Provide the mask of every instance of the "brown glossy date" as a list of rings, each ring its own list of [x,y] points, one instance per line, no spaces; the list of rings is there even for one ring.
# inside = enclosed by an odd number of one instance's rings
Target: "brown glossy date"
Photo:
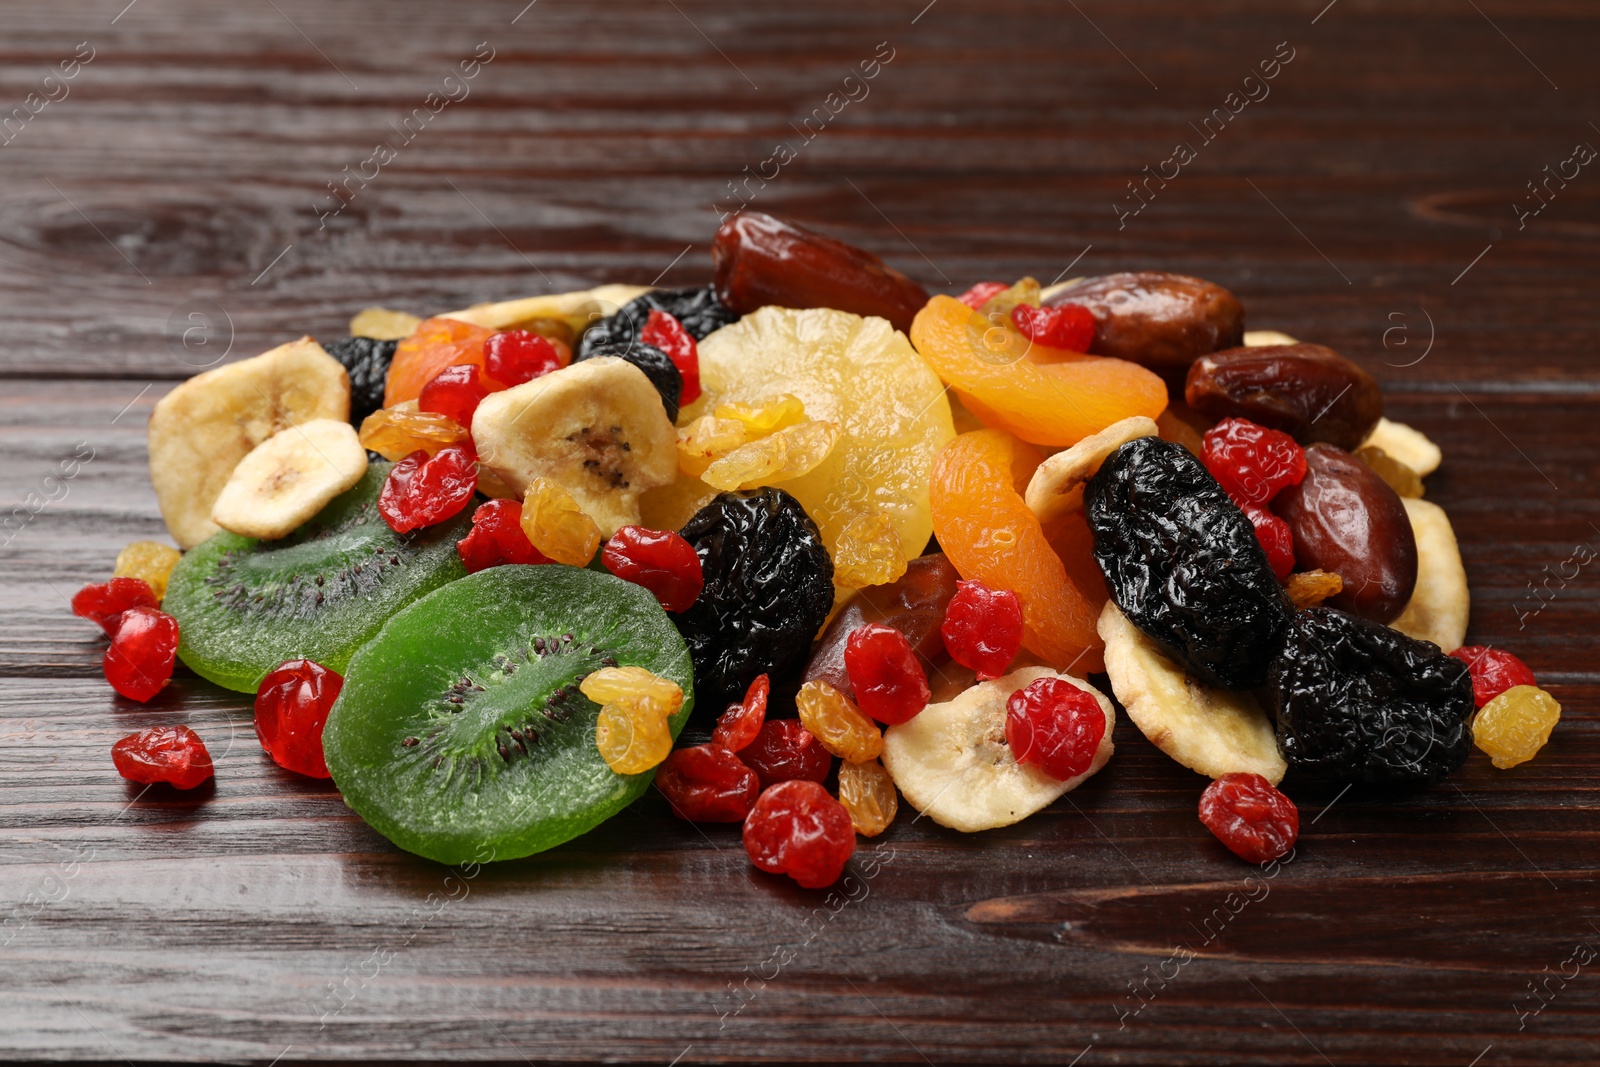
[[[1173,273],[1146,271],[1119,273],[1086,279],[1050,298],[1050,305],[1077,304],[1088,308],[1097,322],[1090,353],[1120,358],[1152,368],[1181,386],[1186,368],[1200,355],[1243,344],[1244,310],[1239,300],[1227,289],[1201,279]]]
[[[1189,368],[1184,397],[1191,408],[1214,420],[1238,416],[1290,434],[1302,443],[1324,441],[1352,451],[1368,437],[1384,411],[1379,384],[1363,369],[1324,345],[1298,344],[1232,348],[1200,357]]]
[[[1272,510],[1287,522],[1293,535],[1297,571],[1320,570],[1338,574],[1343,582],[1341,591],[1327,600],[1325,604],[1383,624],[1398,616],[1412,597],[1417,577],[1417,546],[1407,513],[1398,495],[1375,471],[1346,452],[1329,444],[1316,444],[1306,449],[1307,473],[1300,483],[1282,490],[1272,502]]]
[[[743,315],[769,304],[794,308],[828,307],[861,315],[883,317],[902,332],[908,332],[913,318],[930,297],[920,285],[867,252],[836,239],[762,213],[745,211],[727,220],[716,232],[712,248],[716,294],[721,304]]]
[[[937,553],[910,560],[906,573],[893,584],[863,588],[843,606],[820,636],[803,671],[803,681],[823,680],[853,698],[853,692],[843,661],[848,634],[866,623],[880,622],[900,630],[918,653],[929,674],[949,659],[940,630],[948,603],[956,590],[959,576],[945,555]]]

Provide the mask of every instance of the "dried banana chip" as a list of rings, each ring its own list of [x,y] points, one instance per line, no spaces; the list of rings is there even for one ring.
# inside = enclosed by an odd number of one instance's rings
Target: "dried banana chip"
[[[1413,597],[1401,614],[1389,625],[1411,637],[1432,641],[1447,653],[1461,647],[1466,634],[1470,605],[1467,580],[1453,528],[1444,510],[1429,501],[1402,497],[1417,543],[1418,573]]]
[[[1437,470],[1442,460],[1442,451],[1436,444],[1419,431],[1405,424],[1382,418],[1361,447],[1372,447],[1379,448],[1390,457],[1413,469],[1420,475],[1425,476]]]
[[[1298,344],[1298,340],[1288,334],[1273,330],[1256,330],[1245,332],[1243,336],[1243,345],[1249,347]]]
[[[609,284],[587,290],[522,298],[508,301],[475,305],[466,309],[447,313],[442,316],[493,330],[507,330],[536,319],[559,319],[568,323],[575,333],[579,333],[594,320],[614,314],[623,305],[649,291],[652,287],[620,284]]]
[[[1123,444],[1140,437],[1158,435],[1157,421],[1144,416],[1133,416],[1120,421],[1047,458],[1034,472],[1025,494],[1027,504],[1041,522],[1047,522],[1065,513],[1081,509],[1084,487],[1110,453]]]
[[[361,480],[368,467],[367,453],[348,421],[320,419],[285,428],[256,447],[237,464],[212,508],[212,520],[222,528],[243,536],[266,540],[283,538],[319,513],[326,504]]]

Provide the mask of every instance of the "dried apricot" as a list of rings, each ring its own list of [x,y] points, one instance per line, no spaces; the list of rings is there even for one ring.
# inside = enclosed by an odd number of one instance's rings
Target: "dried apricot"
[[[384,406],[391,407],[404,401],[416,399],[427,384],[442,371],[451,366],[470,363],[482,368],[485,361],[484,343],[495,332],[451,318],[436,317],[422,321],[412,334],[398,344],[386,378]]]

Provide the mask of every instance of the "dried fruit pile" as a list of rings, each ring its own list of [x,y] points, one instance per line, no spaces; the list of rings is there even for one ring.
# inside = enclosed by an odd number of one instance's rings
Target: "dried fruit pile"
[[[1160,750],[1214,782],[1198,796],[1199,821],[1241,858],[1264,863],[1292,850],[1300,822],[1281,780],[1427,784],[1460,768],[1474,744],[1503,769],[1531,759],[1547,741],[1561,708],[1505,650],[1464,646],[1469,595],[1449,518],[1421,498],[1440,451],[1419,432],[1384,418],[1377,382],[1331,348],[1246,331],[1243,305],[1223,287],[1177,274],[1123,273],[1053,285],[984,281],[956,297],[930,294],[867,252],[784,221],[746,211],[715,234],[712,284],[674,291],[618,286],[490,304],[428,318],[369,308],[326,348],[308,337],[187,380],[156,405],[149,429],[152,483],[177,548],[137,541],[119,554],[111,580],[82,589],[72,609],[106,632],[106,680],[128,700],[157,700],[179,661],[211,683],[253,694],[262,750],[288,772],[333,779],[351,808],[398,846],[444,862],[522,857],[582,834],[656,786],[677,816],[700,823],[740,823],[751,862],[809,888],[833,884],[862,836],[885,833],[904,800],[942,825],[970,833],[1018,822],[1085,782],[1111,759],[1117,705]],[[190,727],[173,723],[122,738],[111,755],[124,778],[193,790],[215,774],[210,754]],[[703,742],[675,747],[700,698]]]

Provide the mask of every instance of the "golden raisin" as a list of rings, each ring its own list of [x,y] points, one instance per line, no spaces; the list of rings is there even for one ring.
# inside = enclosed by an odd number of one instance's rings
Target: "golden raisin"
[[[859,763],[876,759],[883,752],[884,742],[880,729],[860,711],[844,693],[826,681],[814,680],[802,684],[795,698],[801,724],[831,753],[851,763]]]
[[[113,577],[128,577],[142,579],[148,583],[158,603],[163,599],[171,571],[182,555],[176,548],[151,541],[136,541],[123,548],[117,556],[113,573]]]
[[[898,810],[898,798],[894,782],[885,768],[875,759],[868,762],[842,764],[839,773],[839,800],[850,815],[855,830],[864,836],[872,837],[882,833],[892,822]]]
[[[417,411],[417,400],[409,400],[393,407],[380,409],[374,412],[363,421],[359,434],[361,446],[396,462],[419,449],[433,456],[443,448],[465,442],[469,439],[468,431],[446,415]]]
[[[717,418],[736,420],[744,425],[749,437],[760,437],[799,423],[805,419],[805,410],[802,400],[791,394],[783,394],[777,398],[757,403],[732,402],[718,406],[713,413]]]
[[[407,338],[422,321],[418,316],[409,313],[378,307],[367,307],[350,319],[349,330],[352,336],[365,337],[382,340],[397,340]]]
[[[1285,592],[1296,609],[1302,610],[1317,606],[1343,589],[1343,579],[1336,573],[1320,570],[1293,573],[1285,583]]]
[[[834,548],[835,583],[846,588],[860,588],[891,583],[898,580],[906,571],[907,563],[898,534],[891,520],[880,511],[857,515],[847,523]]]
[[[747,443],[748,437],[743,423],[733,419],[724,419],[709,415],[694,420],[677,432],[677,443],[679,468],[685,475],[698,478],[715,462]]]
[[[1480,709],[1472,723],[1474,745],[1489,755],[1495,768],[1507,769],[1532,759],[1545,744],[1560,717],[1561,706],[1549,693],[1535,686],[1519,685],[1506,690]]]
[[[666,719],[654,713],[649,702],[642,704],[607,704],[602,707],[596,722],[596,745],[607,765],[617,774],[638,774],[647,771],[661,763],[672,750],[673,740]]]
[[[580,691],[591,700],[600,704],[618,704],[630,702],[646,701],[655,705],[663,717],[669,717],[681,708],[684,694],[678,684],[640,667],[603,667],[587,675],[579,684]]]
[[[745,444],[709,466],[700,477],[708,484],[721,490],[750,489],[782,482],[810,472],[826,459],[838,437],[838,426],[834,422],[806,420]]]
[[[1420,498],[1424,496],[1424,485],[1420,474],[1408,465],[1396,459],[1380,448],[1366,445],[1355,452],[1356,457],[1369,467],[1401,497]]]
[[[525,495],[520,525],[532,545],[551,560],[577,567],[586,566],[593,558],[602,538],[601,531],[593,519],[581,509],[568,490],[558,483],[543,477],[535,477]]]

